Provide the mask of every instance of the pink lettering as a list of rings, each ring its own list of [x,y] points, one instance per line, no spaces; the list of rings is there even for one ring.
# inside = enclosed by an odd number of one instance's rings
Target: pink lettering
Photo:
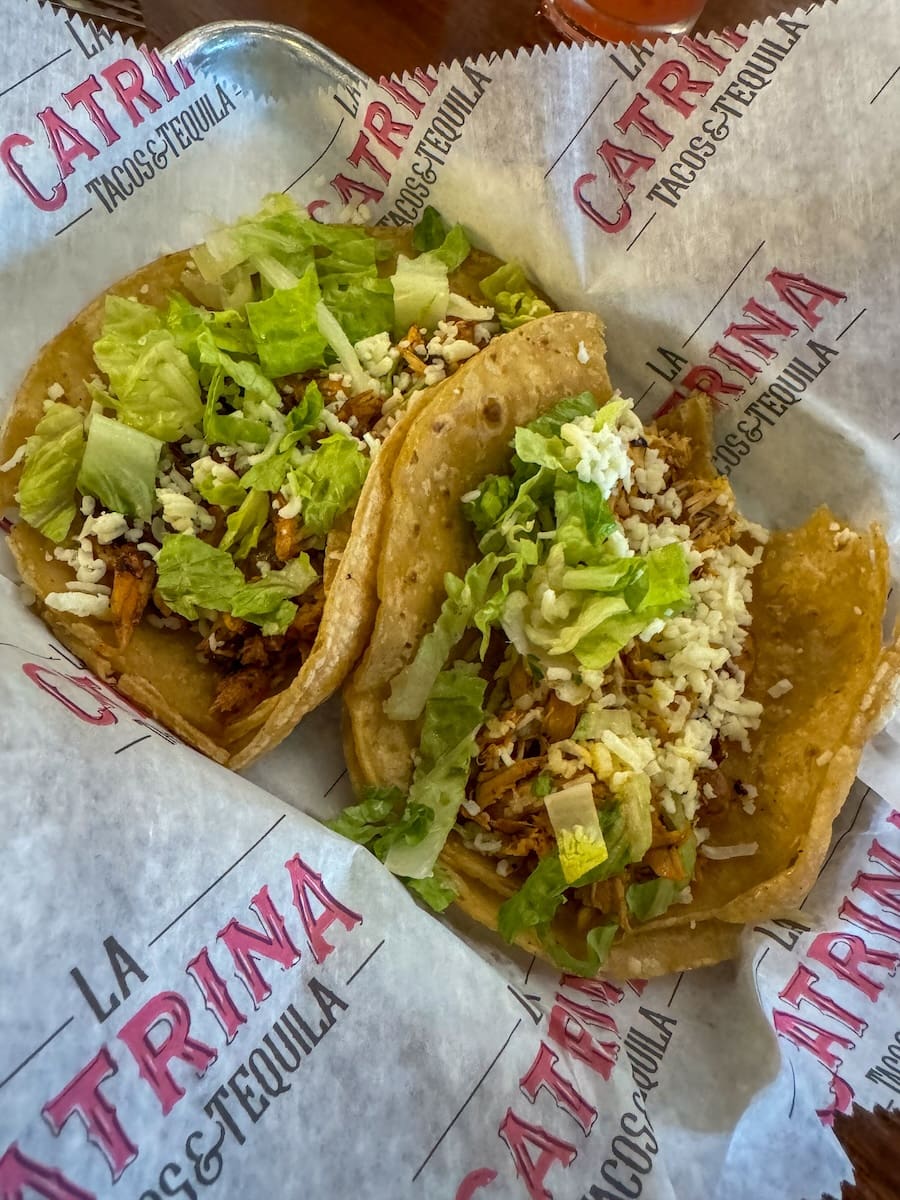
[[[556,1137],[541,1127],[525,1122],[508,1109],[499,1130],[499,1134],[506,1144],[514,1160],[517,1175],[521,1178],[532,1200],[552,1200],[552,1193],[544,1187],[545,1176],[555,1162],[567,1168],[578,1154],[574,1145]],[[531,1147],[538,1151],[537,1157],[532,1157]]]
[[[186,971],[198,986],[207,1009],[217,1019],[225,1034],[227,1044],[232,1041],[247,1018],[237,1007],[229,991],[225,982],[215,969],[210,959],[208,950],[204,947],[197,956],[187,964]]]
[[[644,113],[649,102],[643,94],[638,93],[625,111],[614,123],[615,127],[622,133],[626,133],[633,125],[641,135],[655,143],[661,149],[665,149],[674,137]]]
[[[300,959],[300,953],[289,936],[282,917],[273,904],[267,885],[250,901],[250,907],[260,919],[264,932],[257,931],[240,924],[233,917],[217,936],[231,953],[236,970],[246,985],[256,1008],[271,994],[271,988],[263,977],[255,961],[256,957],[266,957],[279,963],[284,970],[289,969]]]
[[[597,1042],[579,1019],[568,1012],[560,1004],[555,1004],[551,1012],[548,1035],[559,1047],[587,1064],[604,1079],[608,1080],[615,1064],[618,1052],[618,1045],[614,1042]]]
[[[877,1001],[879,993],[883,990],[884,984],[869,977],[862,972],[862,965],[867,964],[886,968],[890,976],[894,975],[900,958],[898,954],[869,949],[861,937],[847,933],[822,933],[815,938],[808,952],[808,957],[822,964],[858,989],[871,1001]]]
[[[632,211],[630,206],[624,198],[614,219],[610,220],[604,217],[594,206],[584,192],[585,185],[594,183],[598,180],[596,174],[586,173],[579,177],[573,185],[573,196],[578,208],[606,233],[617,233],[626,227],[631,219]]]
[[[765,307],[752,298],[743,308],[743,313],[752,319],[753,324],[742,324],[732,323],[725,329],[724,336],[733,338],[748,350],[757,354],[767,362],[777,356],[778,351],[768,343],[763,340],[762,335],[773,336],[789,336],[797,332],[797,327],[782,318],[772,310]]]
[[[95,97],[102,90],[102,86],[94,75],[90,75],[78,85],[63,94],[63,98],[72,112],[79,104],[87,114],[94,125],[101,134],[107,146],[111,146],[120,139],[120,135],[111,124],[107,115]]]
[[[834,1018],[859,1035],[863,1033],[867,1027],[866,1022],[842,1007],[832,998],[817,990],[814,986],[820,978],[803,964],[800,964],[786,987],[779,993],[779,997],[798,1009],[802,1001],[810,1002],[817,1010]]]
[[[152,1088],[161,1104],[163,1114],[167,1115],[184,1094],[184,1090],[174,1079],[169,1069],[169,1064],[174,1058],[188,1064],[201,1076],[217,1057],[217,1051],[190,1036],[190,1012],[187,1004],[181,995],[175,992],[163,992],[152,998],[123,1026],[118,1035],[129,1050],[137,1063],[140,1075]],[[160,1023],[167,1023],[169,1031],[158,1044],[154,1044],[151,1034]]]
[[[696,106],[683,98],[687,94],[706,95],[713,85],[711,81],[693,79],[686,64],[678,60],[669,60],[660,66],[646,84],[648,90],[660,98],[665,103],[686,118],[695,110]]]
[[[34,144],[32,138],[20,133],[14,133],[7,136],[0,144],[0,156],[7,171],[39,209],[46,212],[57,211],[67,200],[67,188],[61,178],[53,188],[49,197],[43,195],[31,181],[21,164],[16,160],[13,153],[16,149],[29,147]]]
[[[50,1168],[24,1155],[14,1141],[0,1159],[0,1197],[4,1200],[26,1200],[25,1189],[49,1200],[96,1200],[95,1195],[72,1184],[59,1169]]]
[[[842,1060],[833,1050],[834,1045],[838,1045],[851,1050],[855,1044],[852,1040],[838,1033],[833,1033],[799,1017],[777,1009],[773,1014],[773,1022],[777,1034],[798,1046],[811,1052],[830,1072],[834,1073],[841,1064]]]
[[[358,136],[355,146],[346,159],[352,166],[359,167],[361,161],[366,162],[385,182],[389,182],[391,177],[390,172],[382,165],[377,157],[369,147],[369,140],[367,134],[361,131]]]
[[[628,148],[618,146],[607,138],[595,152],[603,160],[611,178],[618,184],[620,195],[624,198],[628,196],[635,190],[635,186],[631,181],[633,176],[640,171],[646,171],[653,167],[656,159]]]
[[[861,909],[849,899],[845,899],[842,903],[838,914],[840,918],[858,927],[885,937],[893,941],[900,942],[900,926],[890,925],[873,914],[868,913]]]
[[[100,1094],[100,1083],[117,1073],[117,1067],[106,1047],[103,1047],[95,1057],[65,1086],[61,1092],[43,1107],[42,1112],[54,1134],[58,1135],[70,1117],[75,1113],[83,1122],[88,1139],[101,1150],[111,1169],[113,1181],[117,1181],[138,1153],[137,1148],[126,1135],[118,1119],[116,1108]]]
[[[362,924],[362,917],[335,899],[324,884],[321,876],[296,855],[285,864],[291,877],[293,888],[293,899],[302,920],[310,948],[317,963],[323,962],[334,948],[325,938],[326,931],[337,921],[349,932],[357,925]],[[319,917],[314,917],[310,900],[310,893],[316,898],[323,910]]]
[[[573,1083],[556,1070],[558,1055],[542,1041],[538,1054],[529,1070],[520,1080],[520,1089],[533,1104],[542,1089],[546,1089],[553,1097],[558,1107],[567,1112],[579,1125],[585,1134],[588,1134],[597,1116],[597,1110],[578,1092]]]
[[[384,191],[347,176],[339,172],[331,181],[331,186],[335,188],[341,200],[345,204],[352,203],[356,195],[363,202],[378,202],[384,195]]]
[[[51,695],[80,719],[93,725],[103,726],[117,723],[117,719],[111,708],[86,677],[70,677],[40,664],[24,663],[22,669],[25,674],[44,691]],[[73,685],[90,696],[98,706],[94,711],[81,707],[73,697],[67,694],[55,680],[59,680],[63,684]]]
[[[37,114],[37,119],[44,129],[51,149],[59,166],[61,178],[65,179],[74,172],[73,161],[79,157],[84,156],[90,161],[99,154],[99,150],[75,128],[58,115],[52,107],[47,107]]]
[[[767,275],[766,280],[772,286],[780,300],[790,306],[799,316],[811,331],[824,319],[817,311],[823,302],[827,302],[833,306],[847,299],[847,294],[815,282],[800,274],[793,274],[775,269]]]
[[[405,143],[413,129],[413,124],[395,121],[389,107],[383,101],[375,100],[369,104],[362,124],[383,148],[389,151],[395,159],[400,157]],[[399,142],[392,139],[395,134],[400,138]]]
[[[730,350],[717,341],[709,350],[710,356],[725,363],[751,382],[760,374],[760,368],[743,357]]]
[[[123,57],[101,71],[101,72],[135,128],[145,120],[145,115],[138,112],[137,103],[140,102],[150,114],[157,112],[163,105],[145,89],[143,72],[134,60]]]

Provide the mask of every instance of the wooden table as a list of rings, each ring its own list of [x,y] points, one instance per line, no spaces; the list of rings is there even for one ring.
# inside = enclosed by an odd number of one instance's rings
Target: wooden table
[[[547,46],[561,39],[537,12],[539,0],[142,0],[146,27],[152,41],[160,45],[199,25],[222,19],[260,19],[292,25],[318,39],[370,75],[377,76],[453,58],[536,45]],[[795,7],[789,0],[710,0],[697,26],[698,32],[746,23]]]

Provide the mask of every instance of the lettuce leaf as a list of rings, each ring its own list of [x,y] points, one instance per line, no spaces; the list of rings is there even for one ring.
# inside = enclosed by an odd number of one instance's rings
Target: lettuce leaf
[[[498,566],[496,555],[489,555],[470,567],[462,580],[450,573],[445,576],[446,596],[439,615],[431,629],[423,638],[412,661],[392,680],[391,695],[384,705],[385,714],[392,720],[414,720],[419,717],[451,651],[484,603]]]
[[[391,330],[393,326],[394,306],[393,286],[388,278],[379,278],[374,272],[370,275],[332,276],[322,279],[322,297],[325,304],[335,317],[352,344],[376,334]]]
[[[279,443],[279,451],[283,453],[296,445],[318,426],[324,406],[324,401],[319,388],[315,382],[311,382],[306,386],[302,399],[287,413],[286,430]]]
[[[210,445],[246,443],[264,447],[268,442],[272,432],[265,422],[248,419],[238,412],[222,413],[218,411],[218,402],[224,391],[224,371],[222,367],[216,367],[212,372],[207,391],[203,420],[203,439]]]
[[[430,331],[446,317],[450,291],[447,265],[433,254],[423,254],[413,260],[400,253],[395,272],[391,279],[394,298],[394,312],[393,329],[396,337],[402,338],[412,325]]]
[[[413,245],[418,252],[422,253],[437,249],[444,241],[448,232],[448,227],[436,209],[429,204],[423,211],[419,221],[415,226],[413,232]]]
[[[162,442],[123,423],[95,412],[91,419],[77,484],[82,493],[96,497],[107,510],[146,521],[150,519],[155,503],[155,483]]]
[[[200,540],[191,534],[173,534],[165,537],[156,561],[158,591],[165,603],[176,612],[190,620],[198,619],[200,608],[228,612],[234,597],[244,584],[244,579],[229,554]]]
[[[626,902],[631,913],[637,921],[644,922],[662,915],[681,895],[689,885],[692,878],[696,860],[697,843],[695,835],[692,831],[678,849],[684,873],[683,879],[679,880],[660,878],[641,883],[631,884],[626,890]]]
[[[274,493],[278,492],[282,489],[293,459],[293,452],[289,450],[283,453],[278,453],[260,461],[246,471],[241,477],[241,483],[243,487],[265,492]]]
[[[284,633],[296,615],[297,607],[290,600],[306,591],[318,578],[317,572],[311,564],[307,554],[303,553],[280,570],[270,572],[263,577],[244,584],[235,594],[230,605],[230,614],[260,626],[264,635],[279,635]]]
[[[458,897],[458,892],[449,873],[436,864],[432,875],[423,879],[409,879],[405,881],[407,887],[430,907],[435,912],[443,912]]]
[[[270,500],[268,493],[251,488],[237,510],[228,516],[226,523],[226,529],[218,547],[223,551],[229,551],[235,560],[239,561],[247,557],[256,546],[269,516]]]
[[[584,886],[618,875],[629,862],[630,849],[627,838],[627,826],[622,809],[618,805],[599,814],[601,830],[608,850],[608,858],[571,884],[567,884],[558,854],[554,852],[544,857],[526,880],[521,889],[501,905],[498,914],[498,931],[511,944],[519,933],[527,929],[536,929],[539,936],[549,933],[549,927],[560,905],[564,902],[567,889]]]
[[[64,540],[76,515],[75,491],[84,449],[83,412],[60,401],[50,405],[26,443],[25,465],[16,495],[22,519],[56,544]]]
[[[94,361],[109,379],[110,400],[121,420],[142,432],[166,442],[175,441],[193,434],[199,426],[203,415],[198,376],[185,353],[179,349],[171,332],[162,327],[162,316],[158,311],[136,301],[107,294],[102,334],[93,347]]]
[[[511,330],[535,318],[549,315],[552,310],[546,302],[540,299],[529,283],[522,268],[518,263],[512,262],[504,264],[480,282],[481,292],[491,303],[495,309],[495,314],[504,330]]]
[[[317,324],[316,306],[321,297],[315,266],[311,264],[293,288],[274,291],[269,298],[246,305],[246,311],[261,369],[269,378],[277,378],[324,366],[327,343]]]
[[[307,452],[298,465],[289,470],[285,487],[286,492],[291,498],[300,497],[303,523],[309,532],[322,536],[329,532],[337,518],[356,502],[365,480],[370,461],[360,450],[357,440],[339,432],[322,440],[314,451]]]
[[[282,403],[282,396],[258,364],[249,359],[237,360],[218,347],[209,329],[205,329],[197,336],[197,344],[202,364],[222,371],[224,377],[232,379],[244,392],[244,399],[270,406],[273,410],[280,410]]]
[[[438,856],[455,821],[464,797],[471,760],[477,749],[474,735],[484,719],[482,707],[486,682],[463,667],[443,671],[437,678],[426,706],[417,764],[408,799],[408,806],[422,806],[432,811],[433,817],[424,838],[415,845],[394,843],[385,858],[385,865],[393,872],[407,878],[422,879],[430,876]]]
[[[192,305],[182,294],[174,293],[170,297],[165,319],[166,328],[171,332],[178,348],[186,354],[195,370],[200,371],[201,362],[197,340],[200,333],[208,329],[218,347],[232,354],[253,355],[256,349],[252,334],[240,312],[233,308],[220,311],[213,311]]]

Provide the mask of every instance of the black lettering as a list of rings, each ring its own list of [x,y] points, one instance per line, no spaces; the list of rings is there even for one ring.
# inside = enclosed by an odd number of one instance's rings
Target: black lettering
[[[668,373],[653,362],[648,360],[645,364],[667,382],[673,382],[686,364],[688,359],[662,346],[657,346],[656,353],[669,365],[670,369]]]
[[[248,1061],[249,1067],[260,1086],[267,1095],[273,1098],[286,1093],[291,1087],[291,1083],[286,1083],[269,1057],[263,1049],[257,1047],[249,1056]],[[272,1079],[267,1079],[259,1063],[263,1063],[266,1071],[270,1073]]]
[[[283,1071],[290,1073],[298,1069],[302,1062],[300,1049],[296,1043],[280,1025],[276,1020],[272,1033],[264,1035],[263,1040]],[[282,1045],[278,1047],[275,1042],[273,1036],[276,1032]],[[290,1055],[290,1062],[285,1057],[286,1053]]]
[[[664,1038],[664,1045],[667,1047],[671,1039],[672,1029],[677,1023],[677,1018],[659,1013],[644,1007],[639,1008],[639,1014],[652,1025],[661,1030]]]
[[[627,1200],[635,1200],[640,1196],[643,1187],[642,1182],[636,1174],[632,1173],[630,1190],[624,1182],[614,1177],[610,1177],[611,1171],[616,1169],[618,1165],[615,1159],[607,1159],[601,1169],[601,1176],[605,1182],[618,1189],[619,1195]]]
[[[779,18],[776,23],[788,34],[790,39],[788,49],[790,49],[799,39],[801,30],[810,28],[807,24],[798,21],[794,21],[787,18]]]
[[[111,204],[107,197],[101,190],[101,178],[93,178],[85,183],[85,189],[101,201],[107,213],[111,213],[116,207],[115,203]]]
[[[651,1156],[630,1138],[620,1134],[613,1139],[611,1145],[612,1152],[624,1165],[641,1174],[647,1174],[652,1169],[653,1161]]]
[[[475,88],[476,92],[476,102],[483,94],[485,89],[483,85],[491,82],[493,78],[481,72],[471,64],[463,63],[462,68],[464,73]]]
[[[226,89],[221,83],[217,83],[216,88],[217,94],[222,110],[219,116],[219,121],[230,112],[235,110],[236,105],[229,95]]]
[[[334,1025],[336,1018],[334,1014],[334,1009],[347,1010],[348,1004],[313,976],[306,985],[324,1015],[321,1033],[323,1034]]]
[[[810,338],[806,344],[808,349],[812,351],[817,357],[821,368],[823,369],[829,364],[830,360],[839,354],[838,350],[827,345],[818,342]]]
[[[165,1196],[171,1197],[183,1194],[189,1200],[196,1200],[196,1191],[188,1180],[177,1181],[183,1172],[180,1165],[174,1162],[169,1162],[161,1170],[159,1176],[159,1186]],[[168,1177],[172,1172],[177,1177],[172,1182]]]
[[[104,940],[103,944],[119,993],[112,992],[105,1003],[110,1007],[105,1008],[103,1003],[99,1001],[78,968],[72,968],[70,974],[99,1022],[103,1023],[119,1007],[120,999],[126,999],[130,994],[128,979],[129,975],[134,975],[142,983],[147,980],[147,975],[136,962],[118,942],[114,936],[110,935]],[[131,195],[133,188],[124,195]],[[113,170],[122,169],[117,167]]]
[[[242,1146],[246,1140],[240,1128],[234,1120],[224,1103],[228,1096],[228,1089],[223,1084],[214,1095],[204,1106],[204,1112],[212,1119],[214,1109],[221,1122],[228,1128],[238,1145]]]
[[[216,1141],[208,1150],[195,1153],[194,1148],[194,1142],[203,1136],[202,1131],[195,1131],[188,1136],[185,1145],[185,1152],[194,1166],[195,1179],[202,1185],[207,1186],[215,1182],[220,1176],[223,1165],[223,1157],[220,1150],[225,1136],[225,1127],[217,1121],[219,1128],[219,1134]]]

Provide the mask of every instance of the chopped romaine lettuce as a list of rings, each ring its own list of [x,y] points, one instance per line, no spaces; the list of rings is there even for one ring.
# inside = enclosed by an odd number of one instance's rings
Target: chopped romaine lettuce
[[[304,553],[280,570],[270,572],[263,577],[244,584],[236,593],[231,601],[230,610],[232,615],[261,626],[264,635],[283,634],[296,616],[297,606],[290,600],[306,591],[319,577],[310,562],[308,555]]]
[[[221,540],[219,548],[224,551],[229,551],[236,561],[241,561],[255,548],[269,516],[270,500],[269,494],[252,488],[246,495],[239,508],[227,518],[225,532]]]
[[[679,847],[678,852],[684,873],[681,879],[660,878],[641,883],[631,884],[626,890],[626,900],[629,910],[637,921],[644,922],[662,915],[682,894],[689,885],[692,877],[696,859],[696,838],[692,831]]]
[[[197,337],[197,344],[202,364],[216,369],[221,369],[224,377],[232,379],[245,393],[244,404],[248,400],[280,410],[283,398],[258,364],[249,359],[236,360],[217,346],[210,330],[205,328]]]
[[[162,327],[162,316],[157,310],[133,300],[107,294],[102,335],[93,348],[95,363],[109,378],[109,399],[122,421],[151,436],[166,441],[175,441],[195,433],[204,415],[197,373],[169,330]]]
[[[288,289],[274,291],[270,298],[246,305],[247,318],[255,340],[257,354],[263,372],[272,379],[324,366],[327,342],[318,328],[316,306],[321,298],[315,266],[311,263],[296,285]]]
[[[450,291],[446,264],[431,252],[412,259],[399,254],[396,270],[392,278],[394,298],[394,319],[393,326],[395,335],[402,338],[413,325],[431,331],[446,317]]]
[[[64,541],[76,514],[75,491],[84,449],[83,413],[67,404],[57,402],[50,405],[26,443],[25,465],[16,495],[22,519],[53,542]]]
[[[345,374],[349,375],[351,382],[351,390],[354,395],[365,391],[378,389],[377,381],[373,380],[363,368],[353,345],[338,320],[324,302],[319,301],[316,306],[316,317],[319,330],[333,351]]]
[[[155,503],[155,482],[162,442],[123,423],[95,412],[91,418],[77,485],[82,493],[96,497],[107,510],[149,522]]]
[[[511,330],[535,318],[549,315],[552,311],[549,305],[539,298],[529,283],[519,263],[511,262],[504,264],[480,282],[481,292],[491,303],[495,309],[496,316],[504,330]]]
[[[244,488],[250,488],[264,492],[275,493],[281,490],[292,462],[292,451],[274,454],[250,467],[241,477],[241,483]]]
[[[218,401],[223,396],[225,372],[221,366],[213,370],[208,388],[203,421],[203,430],[204,440],[210,445],[248,443],[252,445],[263,446],[270,440],[271,432],[269,426],[263,422],[245,418],[240,412],[222,413],[218,411]]]
[[[191,534],[181,533],[166,536],[156,559],[157,589],[164,602],[173,610],[190,620],[197,620],[200,608],[229,612],[233,598],[244,584],[244,579],[229,554],[200,540]]]
[[[418,647],[416,657],[393,679],[390,698],[384,704],[385,714],[392,720],[414,720],[419,717],[449,654],[484,603],[498,564],[496,555],[489,555],[468,569],[463,580],[449,573],[445,577],[446,598],[437,619]]]
[[[279,451],[283,453],[296,445],[318,426],[324,406],[324,401],[318,386],[314,381],[306,385],[302,399],[287,413],[286,430],[279,443]]]
[[[443,244],[448,232],[448,227],[436,209],[429,204],[423,211],[420,219],[413,231],[413,246],[420,253],[431,251],[436,249]]]
[[[430,907],[434,912],[443,912],[457,897],[458,893],[450,874],[437,864],[432,875],[423,879],[410,879],[405,881],[407,887]]]
[[[253,355],[256,349],[252,334],[240,312],[234,309],[215,311],[193,306],[182,294],[174,293],[170,295],[165,320],[166,326],[172,334],[179,349],[187,355],[193,368],[199,371],[201,362],[197,339],[200,333],[208,329],[218,347],[232,354]]]
[[[287,496],[300,499],[303,524],[309,532],[322,536],[329,532],[337,518],[355,503],[364,483],[370,460],[361,453],[357,440],[340,433],[335,433],[322,440],[315,450],[304,454],[299,464],[289,470],[285,486]]]
[[[437,858],[455,821],[464,797],[471,760],[477,750],[475,735],[484,718],[482,706],[486,682],[463,667],[445,670],[437,678],[426,705],[418,759],[408,801],[409,805],[422,805],[435,814],[424,838],[415,845],[395,843],[385,858],[386,866],[395,873],[408,878],[424,879],[430,876]]]

